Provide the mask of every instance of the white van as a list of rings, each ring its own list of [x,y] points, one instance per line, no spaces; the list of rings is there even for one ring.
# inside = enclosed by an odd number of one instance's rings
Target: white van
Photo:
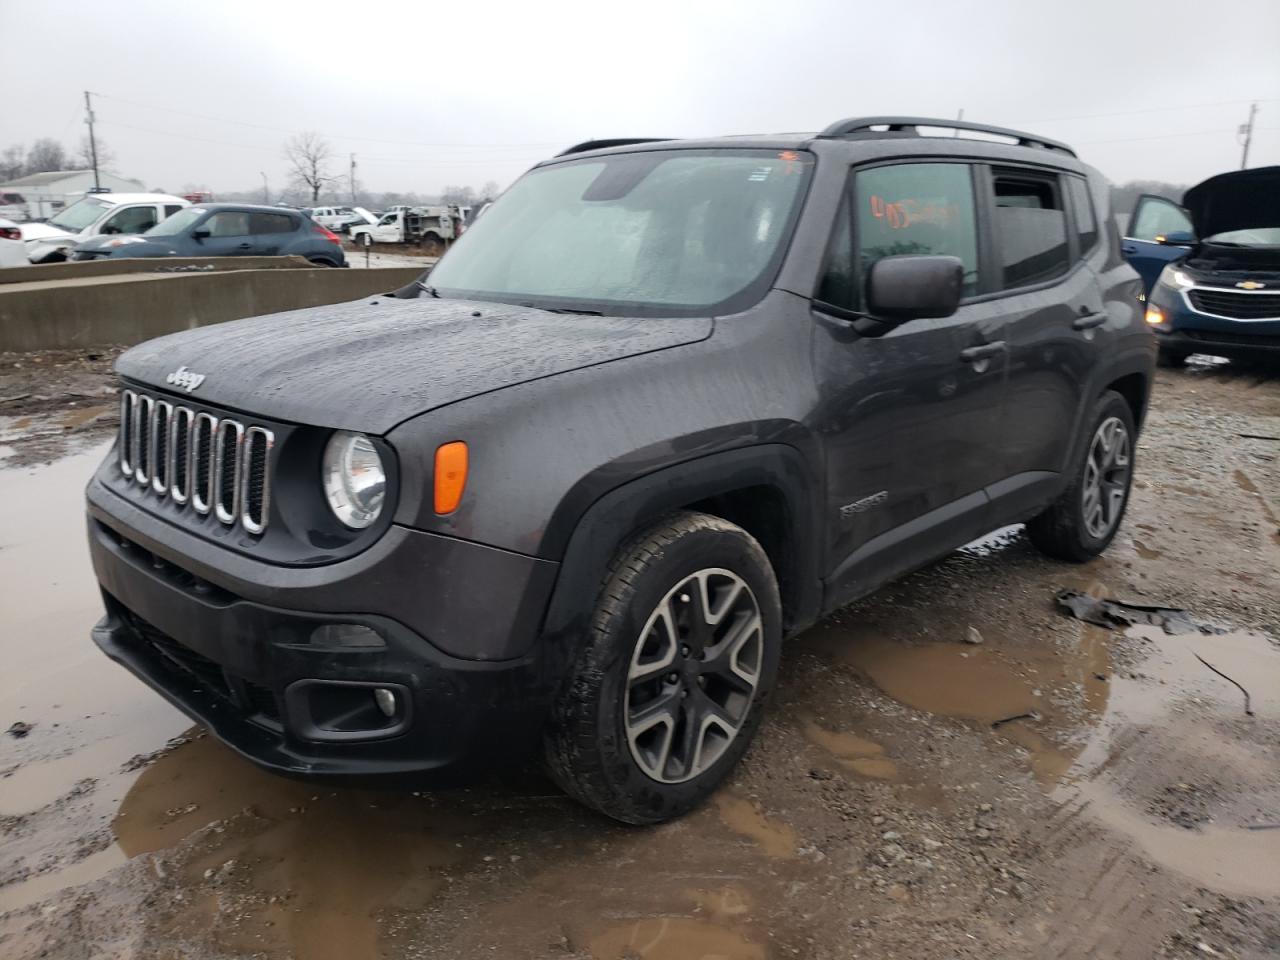
[[[29,261],[33,263],[46,263],[67,260],[70,249],[83,240],[102,234],[141,234],[191,203],[183,198],[164,194],[128,193],[101,193],[87,195],[62,210],[46,222],[21,224],[21,230]]]

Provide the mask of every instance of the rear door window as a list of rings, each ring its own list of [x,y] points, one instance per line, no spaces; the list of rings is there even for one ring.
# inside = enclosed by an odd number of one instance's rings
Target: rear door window
[[[1070,266],[1066,215],[1058,176],[1026,172],[996,170],[992,176],[995,207],[993,229],[1003,289],[1010,289],[1044,282],[1066,273]]]
[[[252,235],[292,233],[296,227],[293,218],[285,214],[261,213],[251,213],[249,217],[249,230]]]

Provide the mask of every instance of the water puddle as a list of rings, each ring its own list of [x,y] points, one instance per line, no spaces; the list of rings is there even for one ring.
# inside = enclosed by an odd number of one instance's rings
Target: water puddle
[[[767,819],[752,802],[744,798],[735,796],[722,790],[714,799],[721,820],[730,830],[751,840],[770,858],[787,859],[795,857],[798,840],[796,833],[789,825]]]
[[[832,755],[843,768],[870,779],[896,781],[900,778],[896,762],[886,756],[885,748],[877,742],[850,732],[834,731],[811,721],[805,723],[803,730],[805,738]]]

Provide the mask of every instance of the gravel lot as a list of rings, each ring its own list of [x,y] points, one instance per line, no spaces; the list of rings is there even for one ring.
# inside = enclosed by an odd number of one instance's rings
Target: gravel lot
[[[1209,362],[1160,373],[1138,456],[1138,482],[1122,534],[1102,559],[1074,568],[1040,558],[1015,528],[999,532],[820,624],[788,647],[774,708],[740,770],[705,809],[657,829],[623,828],[573,805],[533,771],[464,790],[437,793],[334,791],[264,775],[209,738],[92,648],[87,634],[100,608],[84,547],[81,488],[105,449],[114,411],[105,355],[0,357],[0,645],[0,729],[26,723],[0,740],[0,957],[9,958],[589,958],[717,958],[1272,957],[1280,955],[1280,430],[1280,377]],[[1054,607],[1060,588],[1185,608],[1226,633],[1168,636],[1151,627],[1120,633],[1079,623]],[[1201,664],[1200,657],[1248,689],[1252,716],[1239,689]]]

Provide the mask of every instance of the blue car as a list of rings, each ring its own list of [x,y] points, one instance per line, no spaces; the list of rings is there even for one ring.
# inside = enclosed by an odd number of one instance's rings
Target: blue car
[[[1139,199],[1122,245],[1124,256],[1142,277],[1147,297],[1146,320],[1158,337],[1161,365],[1180,366],[1191,353],[1206,353],[1236,359],[1280,359],[1280,165],[1217,175],[1186,191],[1180,205],[1160,196],[1146,195]]]
[[[268,206],[241,204],[204,204],[184,208],[141,234],[124,236],[102,235],[78,244],[74,249],[70,259],[78,261],[110,258],[169,257],[276,256],[299,255],[316,264],[335,267],[347,266],[340,237],[301,212]]]

